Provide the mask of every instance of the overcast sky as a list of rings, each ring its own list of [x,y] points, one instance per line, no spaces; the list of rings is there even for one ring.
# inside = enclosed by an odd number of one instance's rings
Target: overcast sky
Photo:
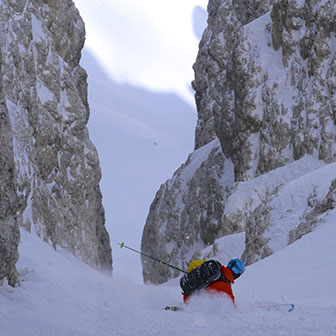
[[[115,80],[132,82],[153,89],[175,90],[193,103],[193,99],[188,87],[194,76],[192,66],[196,58],[198,49],[198,41],[193,32],[192,17],[193,11],[196,6],[202,6],[205,10],[208,0],[171,0],[167,1],[161,0],[74,0],[85,22],[87,34],[86,46],[93,50],[96,55],[104,64]]]

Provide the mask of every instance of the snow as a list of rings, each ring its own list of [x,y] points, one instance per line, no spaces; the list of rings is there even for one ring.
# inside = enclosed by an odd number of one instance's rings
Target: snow
[[[135,335],[203,335],[221,335],[228,329],[231,335],[246,335],[277,336],[282,335],[329,336],[336,335],[336,293],[334,289],[336,281],[336,208],[327,212],[313,231],[292,244],[278,251],[271,256],[247,267],[245,272],[233,286],[237,309],[227,299],[201,295],[193,299],[183,312],[171,312],[162,310],[165,305],[184,306],[177,278],[161,286],[139,284],[130,276],[116,274],[112,277],[99,273],[60,248],[56,251],[34,234],[21,229],[20,259],[17,265],[19,273],[20,286],[12,289],[5,281],[0,288],[0,336],[29,336],[48,335],[52,336]],[[301,160],[239,185],[235,193],[241,196],[254,190],[261,192],[267,183],[283,183],[283,195],[295,189],[299,194],[294,203],[283,198],[280,191],[279,197],[284,203],[274,204],[278,213],[292,211],[302,212],[306,205],[301,202],[301,195],[307,195],[311,190],[311,183],[320,182],[315,192],[320,199],[324,197],[335,171],[335,164],[324,164],[306,156]],[[225,265],[230,258],[242,254],[245,234],[241,233],[216,240],[217,250],[216,257]],[[291,313],[284,309],[258,307],[275,303],[295,303],[295,308]],[[275,226],[284,224],[280,216],[274,218]],[[208,247],[203,253],[211,252]]]
[[[260,204],[268,191],[274,190],[278,186],[287,184],[291,181],[298,179],[298,178],[326,165],[321,161],[317,160],[309,156],[303,158],[287,165],[276,169],[254,179],[239,183],[236,187],[236,189],[228,199],[225,206],[225,213],[233,213],[242,208],[249,206],[253,209]]]
[[[103,196],[103,203],[106,213],[106,226],[110,234],[113,258],[113,265],[115,273],[119,275],[131,276],[137,283],[142,283],[142,274],[140,257],[131,252],[120,249],[116,244],[123,241],[134,248],[140,249],[142,232],[150,206],[160,185],[171,176],[192,151],[197,111],[176,95],[170,92],[162,93],[147,90],[144,88],[118,83],[110,78],[88,49],[84,49],[81,63],[88,73],[90,116],[88,125],[90,136],[98,151],[101,163],[102,175],[101,188]]]
[[[44,39],[45,35],[43,31],[41,20],[39,20],[33,13],[32,16],[32,28],[33,38],[35,42],[40,42]]]
[[[48,101],[52,101],[54,99],[54,95],[43,83],[39,83],[38,87],[37,88],[37,93],[40,99],[41,104],[44,104],[48,102]]]
[[[173,280],[166,285],[154,286],[135,284],[130,279],[106,276],[99,273],[79,261],[64,250],[55,251],[38,237],[23,230],[21,234],[20,257],[18,264],[21,285],[17,288],[10,287],[5,283],[0,289],[0,334],[5,336],[29,336],[48,335],[53,336],[132,335],[221,335],[225,330],[229,330],[231,335],[265,335],[269,336],[288,335],[335,335],[336,293],[333,288],[336,281],[336,248],[334,238],[336,234],[336,209],[329,213],[323,225],[286,248],[259,262],[247,267],[246,271],[233,286],[237,304],[236,310],[228,300],[222,298],[201,296],[194,299],[184,312],[172,312],[161,310],[166,305],[183,305],[177,280]],[[260,309],[257,304],[293,302],[295,306],[294,311],[289,313],[285,310],[269,309]]]
[[[272,286],[278,289],[275,296],[272,287],[267,286],[255,285],[254,289],[256,297],[260,297],[264,300],[272,299],[279,300],[283,297],[287,301],[294,301],[299,305],[308,306],[331,307],[335,308],[336,304],[335,297],[335,293],[333,289],[336,278],[335,236],[336,230],[335,220],[336,210],[334,209],[325,220],[325,223],[316,229],[313,233],[306,235],[291,245],[255,265],[251,265],[248,269],[253,282],[260,276],[255,270],[261,266],[263,279],[263,283],[272,281]],[[251,289],[245,288],[246,291]]]
[[[213,245],[203,249],[201,252],[201,257],[198,259],[211,259],[215,258],[216,260],[220,260],[222,264],[227,265],[230,260],[238,257],[240,258],[244,251],[245,247],[245,232],[241,232],[241,233],[224,236],[224,237],[217,239]]]
[[[269,12],[253,21],[243,27],[248,37],[246,41],[246,50],[258,54],[254,58],[258,60],[258,64],[264,69],[260,73],[256,73],[259,83],[263,83],[266,79],[270,88],[274,83],[281,88],[277,90],[277,94],[284,107],[288,107],[293,106],[293,100],[292,95],[288,94],[289,79],[284,67],[281,48],[276,51],[273,49],[270,31],[272,25],[271,12]],[[259,108],[254,112],[255,116],[260,115],[258,119],[262,120],[263,107],[263,102],[261,96],[259,95],[258,100]]]
[[[303,175],[296,179],[291,181],[279,191],[278,195],[273,199],[270,205],[274,209],[272,213],[272,220],[275,224],[266,232],[265,236],[270,238],[269,246],[273,251],[277,251],[287,244],[288,240],[288,232],[296,228],[303,219],[304,211],[307,206],[307,201],[312,193],[313,191],[317,200],[321,202],[327,195],[331,183],[336,177],[336,164],[333,163]],[[322,175],[324,179],[320,179]],[[306,187],[310,185],[310,189]]]
[[[193,152],[190,156],[188,165],[185,166],[182,172],[181,179],[184,183],[182,187],[180,188],[184,189],[185,188],[187,183],[192,177],[195,173],[196,170],[200,167],[202,163],[208,160],[210,153],[215,149],[220,148],[220,143],[218,139],[216,139],[199,148]]]
[[[178,280],[174,279],[161,286],[143,285],[140,280],[140,258],[131,252],[118,249],[115,243],[125,239],[129,245],[139,249],[142,230],[149,206],[159,185],[183,162],[191,151],[196,112],[177,99],[173,94],[152,92],[134,86],[117,83],[106,76],[88,54],[84,54],[83,64],[89,75],[89,97],[91,112],[89,126],[90,134],[99,151],[103,173],[102,188],[108,228],[113,249],[114,276],[110,277],[97,272],[62,249],[54,250],[34,234],[21,229],[20,259],[18,265],[20,285],[13,289],[4,280],[0,290],[0,336],[98,336],[202,335],[277,336],[281,335],[330,336],[336,335],[336,244],[336,209],[329,211],[313,231],[285,248],[274,246],[275,254],[250,266],[233,286],[237,304],[237,309],[225,298],[201,296],[194,299],[184,312],[169,312],[161,309],[166,305],[183,305]],[[335,170],[334,164],[327,165],[308,156],[300,160],[250,181],[240,183],[227,202],[226,211],[233,211],[248,204],[252,208],[258,205],[267,190],[282,185],[283,191],[274,201],[274,231],[283,225],[283,214],[294,210],[296,220],[304,210],[303,200],[311,191],[311,183],[315,183],[319,199],[324,197]],[[217,240],[218,258],[224,263],[243,252],[244,232]],[[197,157],[192,155],[189,174],[219,144],[215,141],[198,150]],[[294,312],[258,308],[259,304],[294,302]],[[33,14],[33,33],[36,43],[42,38],[39,24]],[[267,63],[273,58],[280,60],[280,54],[264,52],[262,60]],[[41,86],[42,104],[53,97]],[[281,74],[282,67],[272,69],[273,78]],[[285,198],[291,192],[298,192],[300,196],[292,199]],[[260,19],[260,28],[264,26],[264,20],[269,20],[269,13]],[[29,206],[24,215],[26,221],[31,217],[31,210]],[[97,39],[97,45],[106,45],[106,39]],[[107,2],[102,0],[89,0],[95,5]],[[155,72],[142,67],[146,74]],[[68,105],[65,94],[61,101]],[[255,36],[263,32],[255,30]],[[257,146],[257,138],[251,142]],[[286,226],[291,225],[288,216]],[[107,49],[106,54],[115,54]],[[268,50],[265,44],[261,50]],[[110,35],[111,29],[104,32]],[[279,242],[279,236],[273,243]],[[231,171],[232,163],[228,162]]]

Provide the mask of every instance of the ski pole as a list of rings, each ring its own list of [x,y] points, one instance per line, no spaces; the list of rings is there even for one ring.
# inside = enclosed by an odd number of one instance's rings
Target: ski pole
[[[124,242],[120,243],[116,243],[121,246],[119,247],[122,248],[124,247],[130,250],[146,257],[156,261],[174,269],[186,274],[189,273],[179,268],[169,264],[159,259],[152,256],[146,254],[142,252],[132,248],[124,244]]]

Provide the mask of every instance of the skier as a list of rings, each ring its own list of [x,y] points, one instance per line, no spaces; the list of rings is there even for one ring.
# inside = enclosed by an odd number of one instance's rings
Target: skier
[[[188,274],[185,274],[181,279],[180,284],[183,291],[183,297],[184,303],[188,303],[190,299],[190,296],[201,291],[211,294],[224,295],[230,297],[230,298],[235,306],[235,300],[231,286],[234,282],[245,270],[245,266],[242,260],[236,258],[229,261],[227,267],[221,265],[218,261],[212,260],[207,261],[205,260],[196,260],[190,263],[188,270]]]

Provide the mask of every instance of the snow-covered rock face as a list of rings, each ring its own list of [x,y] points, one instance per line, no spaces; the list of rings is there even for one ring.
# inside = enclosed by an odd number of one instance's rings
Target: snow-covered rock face
[[[9,120],[7,138],[8,148],[13,147],[12,161],[9,165],[15,166],[15,175],[11,187],[19,197],[19,211],[14,212],[13,221],[36,233],[55,247],[62,246],[87,263],[98,268],[112,269],[112,260],[108,234],[104,225],[105,221],[99,186],[101,174],[97,152],[90,140],[86,126],[89,115],[89,109],[87,101],[87,89],[86,72],[78,65],[85,38],[84,24],[71,0],[54,1],[0,0],[0,28],[1,72],[0,82],[1,92],[1,113]]]
[[[16,217],[19,207],[18,197],[15,188],[14,157],[8,112],[5,105],[3,104],[4,98],[2,92],[2,77],[1,66],[0,68],[0,101],[3,103],[0,103],[0,146],[0,280],[6,277],[10,285],[15,285],[17,277],[17,273],[15,265],[18,259],[18,247],[20,236],[18,223]]]
[[[142,242],[143,251],[160,257],[164,260],[183,267],[194,257],[204,255],[199,251],[225,235],[246,230],[245,250],[242,257],[247,263],[251,263],[270,254],[312,230],[322,218],[322,214],[334,207],[334,181],[336,174],[330,173],[324,183],[324,190],[316,194],[320,179],[324,178],[322,165],[331,164],[336,158],[336,65],[335,8],[334,1],[295,0],[261,1],[210,0],[208,26],[203,35],[197,60],[194,66],[195,78],[193,84],[198,112],[195,145],[196,150],[168,182],[162,185],[151,207],[144,231]],[[145,281],[161,282],[179,274],[143,258]],[[296,201],[293,186],[304,189]],[[294,200],[285,207],[281,206],[287,198]],[[210,149],[216,148],[216,161]],[[318,169],[317,177],[309,174]],[[277,227],[279,222],[285,223],[283,227]],[[296,211],[297,204],[301,206],[300,211]]]
[[[151,206],[144,230],[142,241],[142,250],[147,254],[153,255],[186,269],[188,268],[187,264],[190,260],[193,252],[214,242],[216,238],[235,232],[244,230],[239,223],[224,216],[224,203],[227,196],[227,190],[233,185],[233,166],[231,160],[225,160],[220,148],[219,141],[216,140],[199,149],[189,156],[187,162],[178,169],[173,178],[162,185]],[[145,281],[163,282],[170,277],[171,269],[156,263],[147,258],[143,258],[143,275]],[[175,277],[180,274],[175,272]]]
[[[198,112],[198,120],[196,130],[195,148],[200,147],[217,137],[223,142],[228,142],[229,146],[233,146],[232,139],[238,134],[240,125],[235,114],[239,112],[238,106],[239,102],[235,100],[235,93],[239,93],[243,99],[247,92],[242,91],[246,77],[250,76],[252,69],[245,69],[246,60],[251,56],[246,54],[250,49],[243,42],[247,40],[243,33],[242,27],[252,21],[266,13],[271,9],[272,0],[253,1],[231,1],[210,0],[208,7],[208,27],[203,34],[196,63],[194,64],[195,78],[193,85]],[[254,128],[253,122],[249,120],[244,120],[245,128]],[[225,153],[231,154],[233,149],[228,147]],[[251,59],[247,65],[252,66],[251,62],[256,61]],[[235,128],[231,127],[236,122]],[[242,57],[246,58],[243,62]]]
[[[335,10],[333,1],[278,1],[273,6],[267,1],[255,11],[251,8],[236,10],[236,1],[209,1],[209,25],[203,36],[198,57],[194,67],[195,71],[195,80],[193,84],[196,94],[199,117],[196,133],[196,147],[202,146],[216,137],[220,139],[223,152],[234,162],[236,180],[245,180],[273,169],[300,158],[306,154],[315,155],[326,161],[332,161],[336,156],[335,135],[335,70]],[[237,15],[247,10],[251,15]],[[245,17],[249,17],[254,20],[249,24]]]

